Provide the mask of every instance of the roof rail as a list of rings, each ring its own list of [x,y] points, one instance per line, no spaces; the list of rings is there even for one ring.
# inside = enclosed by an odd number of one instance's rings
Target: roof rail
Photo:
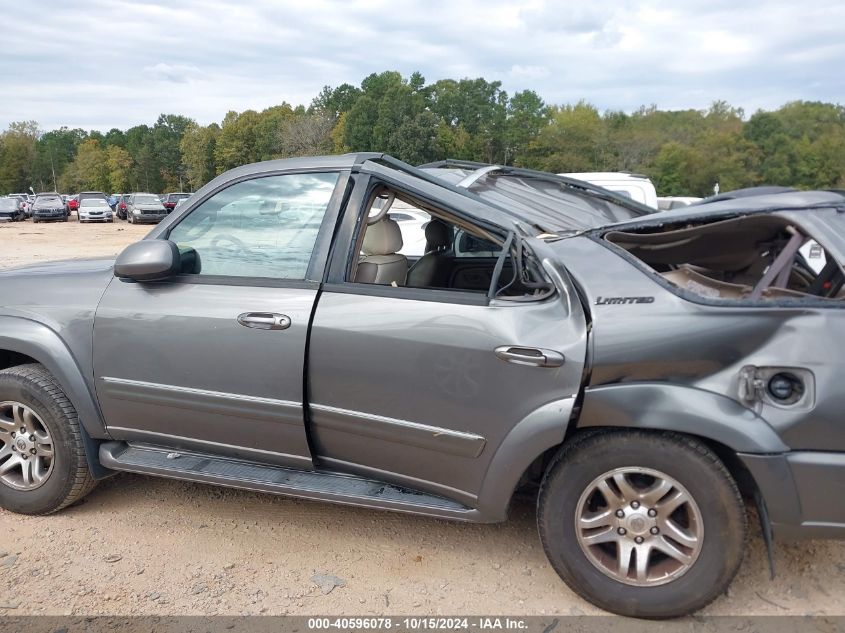
[[[502,166],[496,165],[491,165],[478,169],[466,177],[456,184],[457,187],[468,188],[478,180],[483,177],[493,172],[503,170]]]
[[[555,174],[531,169],[499,165],[454,159],[447,159],[420,165],[417,169],[469,169],[481,172],[478,176],[474,173],[457,184],[457,186],[468,189],[483,176],[495,172],[501,175],[516,176],[560,184],[568,188],[582,190],[593,196],[636,211],[642,215],[654,213],[654,209],[620,194],[585,181]]]
[[[474,161],[458,159],[446,159],[423,164],[417,167],[421,169],[434,168],[449,168],[466,169],[471,168],[476,169],[492,165],[490,163],[486,163]]]

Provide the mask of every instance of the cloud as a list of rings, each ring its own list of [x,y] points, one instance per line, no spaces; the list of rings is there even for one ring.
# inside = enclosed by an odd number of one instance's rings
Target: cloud
[[[193,79],[203,78],[204,75],[199,68],[193,65],[177,64],[171,64],[160,62],[151,66],[145,66],[143,69],[144,74],[154,80],[171,82],[176,83],[187,83]]]
[[[4,5],[4,51],[0,59],[0,73],[8,90],[0,102],[0,129],[11,121],[34,119],[47,129],[63,125],[102,129],[152,123],[161,112],[186,114],[203,124],[221,120],[227,110],[262,109],[282,102],[307,105],[325,84],[356,83],[372,72],[397,69],[406,76],[418,69],[430,83],[442,78],[482,77],[501,81],[506,91],[535,90],[549,103],[589,101],[601,109],[630,110],[652,102],[662,108],[702,108],[719,98],[746,109],[773,108],[794,99],[841,101],[845,92],[845,47],[839,31],[845,20],[845,4],[831,0],[808,0],[800,4],[783,0],[624,0],[555,2],[551,0],[412,0],[399,4],[385,0],[314,0],[279,3],[274,0],[148,0],[142,2],[96,0],[19,2],[0,0]],[[82,15],[88,24],[104,25],[79,38],[70,31]]]
[[[549,76],[550,72],[549,69],[544,66],[524,65],[513,65],[509,72],[509,76],[516,79],[530,79],[535,80],[544,78]]]

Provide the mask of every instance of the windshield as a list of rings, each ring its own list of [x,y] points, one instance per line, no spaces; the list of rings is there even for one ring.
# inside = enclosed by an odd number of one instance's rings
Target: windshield
[[[157,206],[161,204],[160,200],[156,196],[152,195],[140,195],[135,197],[134,204],[139,205],[155,205]]]
[[[81,206],[86,207],[107,207],[108,205],[107,201],[103,199],[99,198],[89,198],[85,199],[81,202]]]
[[[0,210],[15,210],[17,207],[17,202],[16,200],[5,198],[7,199],[0,199]]]
[[[63,204],[61,198],[55,194],[51,196],[40,196],[36,198],[35,204],[43,206],[43,205],[54,204]]]

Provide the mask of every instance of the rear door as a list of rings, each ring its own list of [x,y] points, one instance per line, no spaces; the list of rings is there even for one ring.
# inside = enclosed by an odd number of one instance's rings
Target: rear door
[[[443,289],[402,287],[355,283],[350,271],[342,271],[349,249],[340,244],[356,243],[351,228],[368,211],[351,205],[340,229],[329,279],[321,295],[314,318],[309,349],[309,402],[310,426],[315,455],[326,466],[424,490],[474,506],[490,462],[513,429],[538,410],[553,403],[560,422],[561,441],[579,388],[586,354],[586,324],[583,310],[572,288],[563,283],[555,294],[536,300],[487,300],[488,287]],[[545,367],[535,358],[519,359],[533,349],[546,351],[550,358]],[[467,263],[464,275],[483,275]],[[482,278],[491,279],[488,269]]]
[[[165,445],[303,468],[312,466],[303,417],[303,379],[308,325],[325,262],[325,240],[330,238],[347,174],[331,173],[288,173],[257,177],[226,186],[193,209],[165,235],[179,246],[185,266],[182,275],[162,282],[140,283],[114,279],[107,289],[95,316],[94,365],[97,393],[111,435],[117,439]]]

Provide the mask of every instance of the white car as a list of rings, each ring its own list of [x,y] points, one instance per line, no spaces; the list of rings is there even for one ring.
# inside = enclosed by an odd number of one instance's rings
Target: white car
[[[425,254],[426,242],[424,227],[432,219],[429,214],[400,200],[395,200],[392,204],[388,213],[389,217],[398,223],[403,238],[403,246],[399,253],[410,257],[420,257]]]
[[[79,203],[78,212],[79,222],[114,222],[113,212],[105,198],[85,198]]]

